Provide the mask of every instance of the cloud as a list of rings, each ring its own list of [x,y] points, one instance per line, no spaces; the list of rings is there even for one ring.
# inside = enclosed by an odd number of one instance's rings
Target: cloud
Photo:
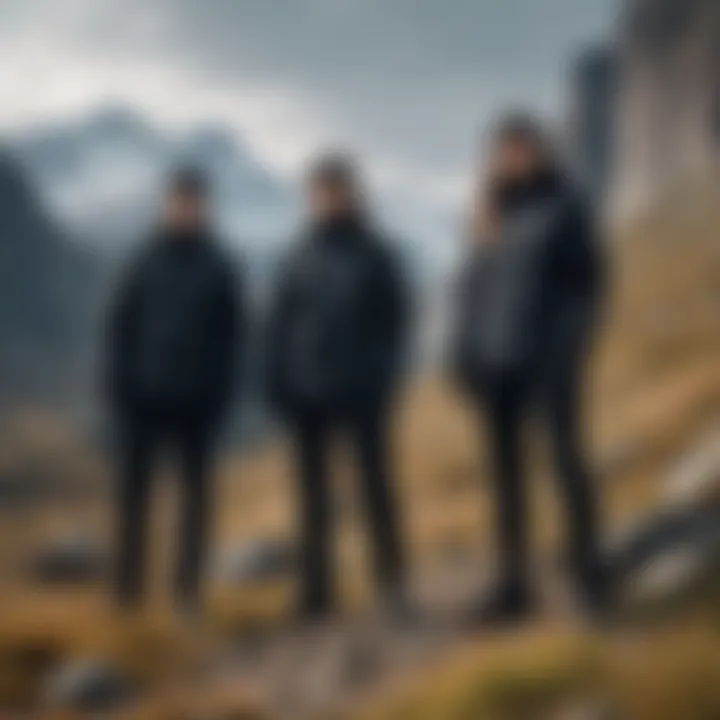
[[[564,66],[576,46],[603,33],[611,20],[616,0],[446,0],[212,0],[6,0],[0,3],[0,37],[8,62],[0,70],[0,103],[3,125],[79,112],[106,100],[129,101],[165,123],[184,124],[218,118],[231,125],[274,172],[294,175],[308,154],[326,143],[354,148],[368,163],[371,175],[382,187],[416,195],[417,201],[446,207],[460,198],[470,170],[477,131],[502,105],[523,103],[555,115],[562,95]]]

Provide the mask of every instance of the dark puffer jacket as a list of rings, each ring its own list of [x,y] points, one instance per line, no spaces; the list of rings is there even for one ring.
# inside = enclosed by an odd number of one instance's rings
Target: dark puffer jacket
[[[300,412],[316,406],[339,407],[362,401],[378,401],[390,393],[403,361],[407,336],[408,308],[406,289],[398,264],[384,240],[361,220],[348,218],[311,227],[284,263],[269,320],[267,362],[269,391],[271,398],[282,413]]]
[[[460,276],[453,359],[456,372],[464,382],[475,382],[485,374],[540,372],[561,355],[580,351],[596,321],[603,283],[601,255],[590,213],[578,196],[561,177],[554,175],[542,177],[508,194],[504,201],[505,224],[500,236],[492,242],[474,249]]]
[[[184,237],[175,237],[168,231],[160,230],[146,245],[120,285],[108,319],[105,378],[112,403],[124,410],[140,409],[146,406],[183,406],[213,415],[221,412],[230,399],[236,378],[245,334],[245,323],[240,280],[233,265],[208,232],[191,233]]]

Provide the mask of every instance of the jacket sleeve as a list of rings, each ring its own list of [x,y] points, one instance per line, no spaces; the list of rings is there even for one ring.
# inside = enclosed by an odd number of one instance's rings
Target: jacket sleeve
[[[401,262],[397,255],[388,250],[384,250],[380,253],[374,291],[377,304],[376,309],[377,313],[374,321],[378,325],[380,341],[386,353],[385,362],[385,380],[390,382],[406,369],[410,351],[412,316],[411,298],[408,280],[402,268]]]
[[[449,324],[447,339],[447,349],[445,357],[445,369],[450,378],[462,389],[466,389],[470,386],[473,373],[472,363],[469,353],[468,347],[470,339],[469,315],[473,305],[472,288],[472,263],[469,259],[460,269],[450,283]]]
[[[144,261],[139,258],[130,264],[121,278],[110,302],[105,322],[105,337],[102,364],[102,388],[104,397],[113,405],[123,407],[131,402],[133,391],[131,386],[130,365],[136,334],[137,324],[140,311],[140,299]]]
[[[287,349],[286,341],[289,329],[293,321],[296,306],[295,271],[299,258],[294,254],[284,259],[275,275],[267,312],[263,352],[263,372],[265,392],[271,404],[282,410],[289,401],[285,369],[285,360]]]
[[[591,334],[601,317],[606,285],[606,267],[595,219],[590,209],[579,200],[572,203],[563,217],[552,250],[552,296],[554,300],[554,310],[556,333],[560,342],[581,343]]]
[[[219,375],[217,379],[215,403],[218,411],[222,411],[233,399],[240,395],[245,375],[249,330],[249,314],[247,310],[247,293],[245,275],[240,264],[226,261],[222,271],[218,308],[218,327],[220,346]]]

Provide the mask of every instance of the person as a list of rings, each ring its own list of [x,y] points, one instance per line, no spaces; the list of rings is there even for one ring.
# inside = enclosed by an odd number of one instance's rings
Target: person
[[[334,588],[329,542],[332,508],[327,460],[331,435],[337,430],[347,434],[359,459],[362,493],[373,534],[375,567],[386,607],[393,612],[403,609],[403,563],[398,514],[389,465],[389,417],[405,355],[408,323],[408,299],[401,271],[389,244],[368,213],[359,176],[352,159],[337,153],[326,153],[313,164],[306,180],[311,219],[283,265],[269,319],[267,364],[269,391],[273,404],[289,426],[296,445],[299,476],[301,590],[298,605],[298,621],[319,619],[332,612]]]
[[[484,598],[473,611],[474,622],[487,623],[517,620],[531,611],[533,599],[529,581],[528,535],[521,437],[527,417],[538,409],[544,417],[551,436],[557,480],[567,508],[570,530],[571,560],[578,577],[584,607],[594,615],[608,610],[609,584],[598,550],[598,508],[582,445],[582,376],[601,304],[604,270],[591,210],[561,168],[540,123],[530,115],[519,113],[503,118],[493,134],[489,175],[473,217],[471,252],[459,282],[457,324],[454,358],[456,376],[478,406],[486,410],[491,436],[491,451],[494,467],[493,484],[498,506],[501,579],[489,598]]]
[[[119,486],[119,554],[116,579],[117,600],[126,608],[141,600],[144,577],[144,558],[147,551],[147,516],[153,469],[160,451],[166,448],[177,454],[181,468],[182,511],[176,591],[182,612],[196,615],[200,610],[200,578],[206,549],[209,503],[210,463],[214,445],[235,386],[244,343],[245,323],[241,284],[235,266],[220,245],[211,224],[208,181],[197,168],[183,168],[174,173],[168,186],[161,223],[142,247],[116,292],[107,323],[105,386],[120,432],[121,476]]]

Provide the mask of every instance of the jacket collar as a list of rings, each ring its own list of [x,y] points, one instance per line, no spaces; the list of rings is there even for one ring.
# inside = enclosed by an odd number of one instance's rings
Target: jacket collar
[[[496,200],[501,213],[505,214],[519,210],[530,204],[549,199],[561,193],[565,183],[562,174],[554,169],[547,169],[526,180],[505,185],[497,189]]]
[[[365,217],[358,214],[349,214],[333,218],[311,221],[308,234],[315,242],[338,244],[349,244],[363,241],[368,235],[368,223]]]
[[[153,239],[156,244],[164,246],[169,246],[181,248],[195,248],[204,246],[212,242],[212,233],[208,227],[204,226],[199,226],[195,228],[181,229],[160,225],[155,230],[153,234]]]

